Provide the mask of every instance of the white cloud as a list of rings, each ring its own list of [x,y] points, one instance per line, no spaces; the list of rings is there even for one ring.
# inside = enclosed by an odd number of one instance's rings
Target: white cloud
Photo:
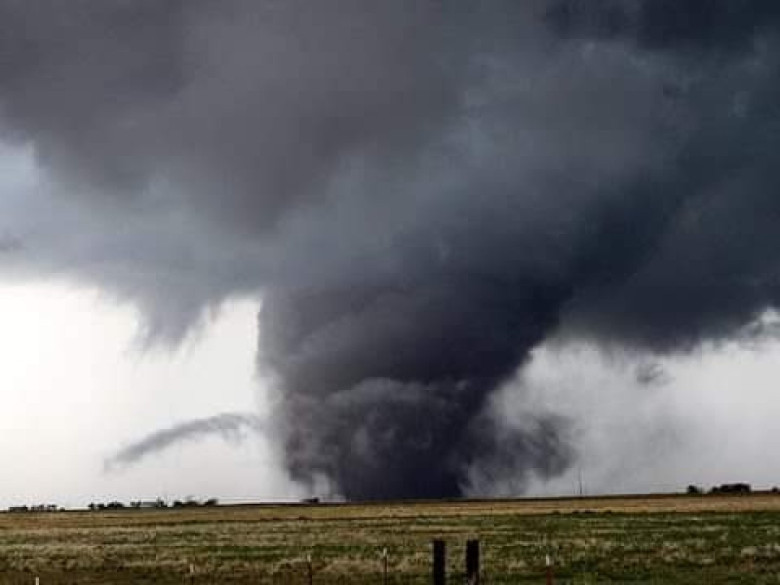
[[[94,291],[52,284],[24,284],[0,286],[0,352],[4,357],[0,375],[3,404],[0,414],[0,468],[3,472],[0,506],[43,501],[80,506],[93,499],[171,496],[295,498],[298,493],[286,478],[277,454],[262,438],[252,437],[240,444],[229,444],[213,438],[177,446],[124,472],[103,474],[103,460],[110,453],[150,431],[186,420],[229,410],[248,411],[267,417],[267,404],[254,370],[257,303],[248,301],[228,303],[218,318],[180,349],[140,352],[133,342],[138,323],[135,309],[102,301]]]
[[[777,392],[777,380],[780,376],[780,342],[767,342],[758,348],[734,344],[706,347],[695,353],[646,361],[636,355],[611,354],[586,345],[545,346],[534,351],[531,363],[519,379],[506,386],[497,399],[498,411],[504,413],[510,424],[520,424],[528,413],[557,413],[572,420],[571,439],[580,459],[563,476],[546,481],[537,479],[529,490],[534,494],[576,495],[581,472],[586,493],[607,493],[681,491],[690,483],[709,487],[723,482],[746,481],[765,488],[780,484],[780,464],[771,456],[780,446],[776,425],[780,417],[780,396]],[[664,373],[652,383],[642,382],[648,362]]]

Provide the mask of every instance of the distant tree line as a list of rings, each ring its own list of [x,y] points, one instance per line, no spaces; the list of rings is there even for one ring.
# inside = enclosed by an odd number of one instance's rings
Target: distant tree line
[[[25,505],[19,506],[12,506],[8,508],[9,512],[19,513],[28,512],[56,512],[64,509],[52,504],[38,504],[29,506]]]
[[[738,482],[739,483],[727,483],[711,487],[708,492],[702,487],[695,485],[689,485],[686,490],[686,493],[690,495],[704,495],[705,493],[714,494],[726,494],[743,495],[752,493],[752,488],[750,484]],[[776,487],[771,490],[774,493],[778,493],[779,491]]]
[[[88,509],[94,511],[128,509],[155,509],[193,507],[209,507],[218,505],[218,501],[215,497],[202,501],[191,498],[183,500],[175,500],[169,503],[161,498],[149,501],[137,500],[132,501],[127,504],[119,501],[112,501],[105,503],[101,502],[97,503],[93,502],[88,505]]]

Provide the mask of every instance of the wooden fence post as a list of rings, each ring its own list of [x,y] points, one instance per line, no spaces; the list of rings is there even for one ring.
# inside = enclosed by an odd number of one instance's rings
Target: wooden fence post
[[[466,544],[466,581],[468,585],[479,585],[480,577],[480,551],[479,540],[468,540]]]
[[[546,566],[546,585],[554,585],[554,578],[553,565],[552,560],[549,554],[545,556]]]
[[[446,546],[444,541],[438,539],[433,541],[433,585],[446,585]]]
[[[383,570],[383,585],[388,585],[388,551],[385,547],[382,552]]]

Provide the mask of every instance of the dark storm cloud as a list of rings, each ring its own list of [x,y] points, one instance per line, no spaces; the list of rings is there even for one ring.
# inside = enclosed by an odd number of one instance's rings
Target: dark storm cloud
[[[748,49],[759,34],[772,31],[780,18],[780,6],[771,0],[570,0],[552,0],[545,12],[547,22],[562,36],[580,36],[613,39],[633,40],[645,48],[656,49],[687,49],[719,52]]]
[[[255,416],[233,413],[225,413],[213,416],[185,422],[172,427],[156,431],[136,442],[122,449],[104,462],[104,470],[109,471],[134,465],[146,457],[164,450],[178,443],[198,440],[213,435],[217,435],[227,439],[240,439],[246,431],[257,433],[263,430],[260,421]]]
[[[353,149],[391,156],[396,148],[415,148],[426,127],[447,114],[454,95],[446,65],[433,64],[441,55],[431,50],[448,41],[438,24],[436,2],[377,3],[365,8],[353,0],[324,4],[235,1],[230,3],[78,0],[72,3],[41,2],[30,8],[11,0],[0,5],[3,28],[0,63],[3,120],[18,140],[34,139],[38,158],[62,178],[72,179],[101,193],[112,191],[122,206],[143,203],[154,180],[187,184],[180,197],[204,211],[254,231],[274,223],[302,197],[316,198],[333,165]]]
[[[177,338],[206,310],[235,294],[263,294],[259,363],[275,376],[281,392],[274,424],[295,479],[313,483],[324,474],[349,498],[452,495],[515,467],[518,490],[531,475],[558,474],[572,458],[564,420],[546,415],[528,418],[526,426],[498,426],[488,413],[489,399],[525,362],[529,351],[553,333],[646,351],[670,352],[738,334],[780,300],[778,172],[778,8],[768,2],[626,1],[440,2],[291,1],[169,2],[88,1],[27,3],[5,0],[0,3],[0,122],[8,140],[31,150],[46,180],[2,202],[24,244],[23,256],[30,269],[88,278],[143,307],[152,337]]]

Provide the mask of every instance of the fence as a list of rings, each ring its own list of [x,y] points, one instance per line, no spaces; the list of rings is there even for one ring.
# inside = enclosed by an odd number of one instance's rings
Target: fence
[[[430,584],[435,585],[446,585],[454,583],[466,585],[489,585],[481,568],[481,554],[480,541],[476,539],[467,540],[465,548],[465,571],[447,579],[447,543],[441,539],[433,539],[431,549],[431,569]],[[281,573],[271,575],[271,582],[280,584],[299,583],[314,585],[321,583],[333,583],[332,577],[321,574],[322,579],[318,581],[318,575],[316,558],[311,554],[307,554],[294,572],[298,577],[293,577],[292,573]],[[379,554],[378,571],[381,580],[372,582],[388,585],[404,582],[402,576],[392,574],[390,570],[388,549],[384,547]],[[213,583],[213,575],[202,574],[194,564],[189,564],[184,580],[187,585],[196,585],[200,583]],[[546,555],[545,561],[546,569],[546,584],[554,585],[553,564],[550,556]],[[23,584],[31,583],[21,575],[3,583]],[[36,585],[46,585],[46,577],[33,576],[32,582]]]

